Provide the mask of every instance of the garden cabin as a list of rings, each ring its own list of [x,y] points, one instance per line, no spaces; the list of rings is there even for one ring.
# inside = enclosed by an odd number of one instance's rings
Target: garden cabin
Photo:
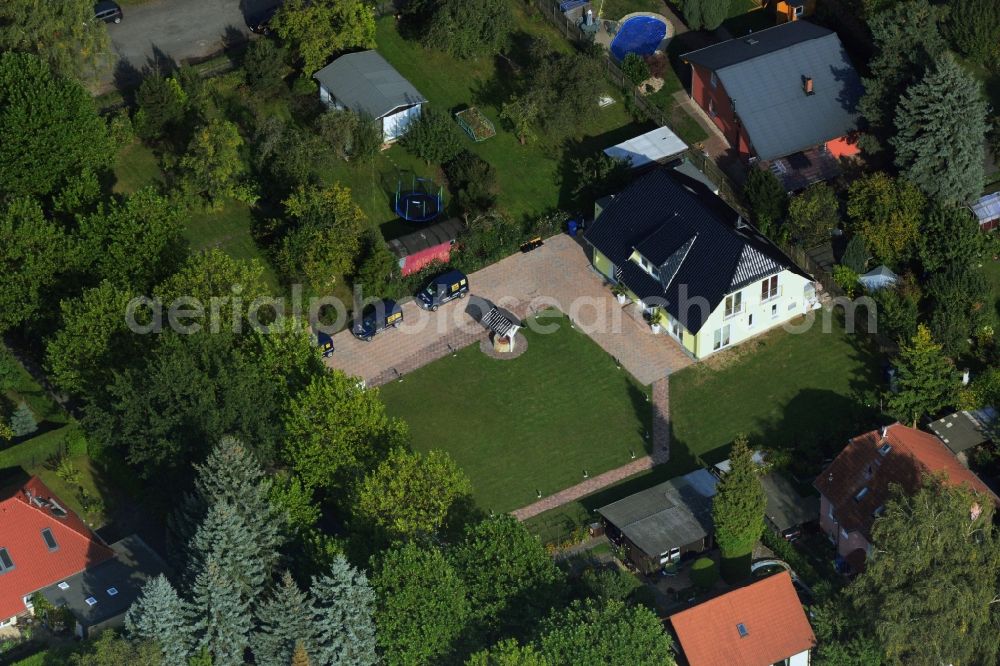
[[[970,207],[978,222],[981,231],[989,231],[1000,227],[1000,192],[995,192],[990,194],[986,194],[974,203]]]
[[[861,81],[836,33],[807,21],[797,20],[684,54],[682,59],[692,66],[691,96],[723,133],[730,146],[742,160],[772,170],[788,191],[796,191],[814,182],[830,179],[840,174],[839,158],[857,155],[858,104],[863,91]]]
[[[672,169],[659,168],[641,176],[608,203],[602,201],[596,219],[586,228],[585,239],[592,249],[592,260],[596,269],[644,309],[649,317],[661,320],[668,335],[674,338],[692,358],[701,359],[773,328],[818,306],[811,277],[703,184]]]
[[[688,554],[697,554],[711,547],[712,537],[711,499],[716,493],[717,479],[706,470],[699,470],[671,480],[597,509],[602,518],[606,534],[611,541],[625,550],[625,556],[641,573],[650,574],[669,564],[675,563]]]
[[[669,622],[684,657],[683,663],[689,666],[809,666],[810,652],[816,645],[816,639],[788,572],[784,571],[720,595],[671,616]]]
[[[455,217],[447,220],[429,225],[409,234],[388,241],[389,248],[396,257],[402,275],[407,276],[420,271],[434,262],[449,263],[450,254],[457,237],[464,229],[463,223]]]
[[[402,137],[411,122],[420,116],[422,107],[428,100],[379,54],[374,49],[341,56],[312,75],[318,81],[320,100],[331,109],[348,109],[356,113],[373,118],[381,127],[384,142],[390,143]]]

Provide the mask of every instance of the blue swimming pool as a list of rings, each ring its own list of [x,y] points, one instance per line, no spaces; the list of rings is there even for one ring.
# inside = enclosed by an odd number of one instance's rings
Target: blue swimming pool
[[[626,20],[620,26],[610,46],[611,53],[619,61],[623,60],[627,54],[632,53],[645,56],[654,53],[667,34],[667,26],[665,22],[656,18],[645,16],[637,16]]]

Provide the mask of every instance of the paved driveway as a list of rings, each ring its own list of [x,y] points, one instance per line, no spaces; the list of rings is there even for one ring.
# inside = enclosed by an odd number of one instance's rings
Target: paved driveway
[[[105,74],[109,83],[113,77],[127,77],[136,71],[171,60],[179,64],[185,60],[207,56],[222,50],[224,43],[246,39],[249,33],[244,16],[254,15],[266,8],[277,4],[276,0],[153,0],[142,4],[123,7],[124,19],[120,24],[107,24],[113,48],[119,59],[117,71]]]
[[[647,385],[693,363],[676,342],[665,334],[653,335],[634,305],[620,306],[591,266],[581,245],[569,236],[561,235],[548,240],[543,246],[528,253],[514,255],[469,276],[471,293],[509,309],[522,318],[550,307],[555,307],[568,315],[572,321],[641,382]],[[327,360],[328,365],[364,379],[369,386],[385,383],[482,338],[486,333],[465,311],[468,299],[452,301],[434,313],[423,311],[411,302],[403,305],[404,323],[399,329],[383,332],[370,342],[359,341],[346,330],[334,336],[335,352]]]

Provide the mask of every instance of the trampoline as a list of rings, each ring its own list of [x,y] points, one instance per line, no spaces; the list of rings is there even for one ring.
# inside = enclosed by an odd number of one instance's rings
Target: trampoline
[[[431,179],[417,177],[413,176],[409,188],[404,189],[403,178],[398,179],[395,200],[395,211],[404,220],[412,222],[425,222],[433,220],[441,213],[443,206],[443,188],[435,184]]]
[[[611,53],[618,61],[622,61],[630,52],[644,57],[653,54],[667,35],[667,25],[663,20],[648,16],[635,16],[624,21],[620,26],[610,46]]]

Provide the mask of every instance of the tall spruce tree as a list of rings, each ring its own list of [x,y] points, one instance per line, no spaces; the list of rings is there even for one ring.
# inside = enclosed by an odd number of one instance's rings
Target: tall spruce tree
[[[241,666],[245,663],[244,654],[248,646],[252,622],[252,615],[249,601],[242,597],[240,585],[219,561],[213,559],[207,561],[197,577],[192,591],[189,617],[196,648],[211,657],[212,666]]]
[[[897,133],[891,142],[896,152],[896,164],[905,176],[929,195],[943,202],[965,204],[979,196],[983,188],[984,143],[987,130],[986,117],[986,103],[980,82],[962,68],[949,53],[936,60],[935,67],[920,81],[908,87],[898,106],[895,121]]]
[[[716,540],[722,553],[722,571],[727,580],[734,582],[742,579],[749,575],[750,556],[754,546],[765,528],[765,518],[766,498],[760,478],[760,471],[753,459],[753,453],[745,436],[740,436],[734,441],[730,454],[730,469],[719,484],[713,501],[712,512]]]
[[[316,611],[308,595],[299,588],[289,573],[285,572],[280,585],[275,589],[270,598],[260,605],[256,610],[259,629],[253,640],[253,651],[256,665],[265,666],[286,666],[291,663],[299,650],[306,654],[315,653],[317,644],[315,633],[314,619]]]
[[[15,437],[21,437],[32,433],[38,431],[38,424],[30,408],[23,400],[18,406],[12,415],[10,421],[10,429]]]
[[[144,585],[140,596],[128,610],[124,623],[126,633],[130,639],[155,641],[162,653],[164,666],[185,666],[190,650],[190,629],[186,622],[188,614],[186,606],[165,576],[161,575],[150,580]]]
[[[313,580],[310,591],[316,611],[313,624],[317,634],[317,645],[315,654],[311,655],[316,663],[325,666],[365,666],[378,664],[376,628],[373,616],[376,604],[375,595],[364,573],[351,566],[343,556],[336,556],[328,574]]]
[[[208,562],[214,561],[221,565],[236,584],[236,590],[248,604],[263,592],[270,575],[270,566],[276,554],[264,552],[265,546],[258,541],[257,525],[247,523],[235,506],[222,499],[212,504],[206,516],[193,537],[188,549],[189,559],[187,564],[188,584],[193,587],[198,577],[204,570]]]
[[[928,327],[921,323],[910,342],[902,346],[898,357],[893,364],[897,372],[898,392],[889,399],[890,409],[899,420],[915,425],[922,416],[933,414],[954,403],[959,385],[958,378],[951,360],[943,353],[941,345],[935,342]]]
[[[194,491],[185,497],[178,512],[169,521],[172,535],[178,544],[189,546],[197,530],[207,515],[211,504],[223,501],[233,508],[246,525],[254,531],[252,538],[258,548],[258,559],[268,573],[276,566],[281,538],[280,534],[281,518],[270,501],[272,483],[251,451],[236,438],[224,436],[202,464],[194,466],[197,474]],[[182,554],[190,556],[190,549],[182,550]]]

